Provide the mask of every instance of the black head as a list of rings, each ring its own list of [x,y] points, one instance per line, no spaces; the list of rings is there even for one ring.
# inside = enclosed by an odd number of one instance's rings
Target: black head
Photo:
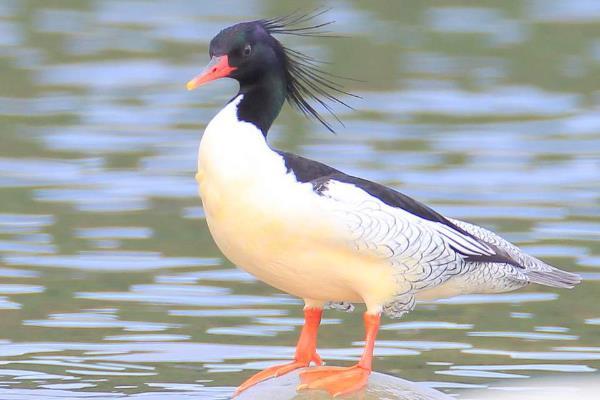
[[[313,106],[311,100],[317,103],[334,116],[329,101],[347,105],[335,96],[348,93],[332,80],[334,76],[320,70],[318,61],[299,52],[284,47],[273,35],[278,34],[289,34],[301,36],[322,36],[327,35],[319,29],[330,23],[305,25],[324,12],[303,15],[295,14],[285,17],[240,23],[224,29],[211,40],[209,50],[211,61],[202,73],[186,84],[189,90],[216,79],[227,77],[235,79],[240,83],[240,93],[244,95],[245,119],[255,123],[265,134],[286,100],[306,115],[314,117],[330,130],[333,130]]]
[[[236,80],[242,85],[252,84],[262,79],[268,74],[284,74],[285,58],[283,46],[272,36],[268,33],[261,21],[254,21],[236,24],[223,30],[211,40],[208,54],[212,57],[227,57],[228,64],[233,70],[228,76]]]

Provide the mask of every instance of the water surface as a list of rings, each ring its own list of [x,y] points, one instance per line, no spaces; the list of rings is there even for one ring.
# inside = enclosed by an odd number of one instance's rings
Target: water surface
[[[259,369],[292,356],[302,317],[301,302],[255,280],[224,259],[210,238],[196,192],[194,176],[197,143],[208,120],[236,91],[233,82],[218,82],[190,94],[183,85],[206,64],[208,40],[224,26],[243,20],[286,13],[298,7],[295,2],[266,0],[201,2],[4,0],[0,10],[0,398],[21,399],[46,398],[227,398],[238,383]],[[449,2],[333,2],[328,17],[338,22],[330,28],[343,38],[327,39],[285,37],[285,44],[326,60],[329,71],[357,79],[345,85],[363,99],[349,99],[355,110],[339,109],[344,124],[334,136],[286,108],[271,131],[271,142],[277,147],[323,161],[345,171],[391,185],[447,214],[489,227],[547,262],[584,275],[586,282],[573,292],[537,287],[499,296],[473,295],[420,305],[403,321],[384,320],[374,366],[378,371],[427,385],[462,398],[472,391],[514,380],[595,374],[600,365],[598,287],[600,258],[600,5],[594,0],[513,0],[478,2],[460,0]],[[360,356],[363,327],[361,315],[328,311],[319,337],[320,353],[329,363],[348,365]]]

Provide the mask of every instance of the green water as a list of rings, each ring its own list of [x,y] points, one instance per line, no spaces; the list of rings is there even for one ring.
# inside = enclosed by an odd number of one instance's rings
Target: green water
[[[218,30],[235,22],[294,11],[299,4],[292,1],[65,1],[0,0],[0,399],[67,398],[93,393],[99,398],[154,393],[161,398],[227,399],[234,387],[257,370],[292,355],[302,315],[299,301],[254,280],[223,259],[206,229],[194,179],[197,144],[206,122],[235,92],[234,82],[219,82],[189,94],[184,84],[208,62],[207,43]],[[600,365],[600,272],[600,5],[596,0],[454,1],[337,1],[329,4],[335,39],[284,37],[285,44],[324,59],[329,71],[357,79],[344,84],[363,99],[349,99],[354,110],[338,110],[345,125],[334,136],[285,107],[270,136],[274,146],[320,160],[345,171],[391,185],[449,215],[486,226],[551,264],[583,274],[585,282],[573,292],[533,287],[505,295],[463,297],[439,303],[421,304],[402,321],[384,320],[374,369],[463,397],[472,388],[511,386],[514,378],[592,375]],[[361,315],[329,311],[319,335],[320,353],[331,364],[347,365],[359,356],[363,329]]]

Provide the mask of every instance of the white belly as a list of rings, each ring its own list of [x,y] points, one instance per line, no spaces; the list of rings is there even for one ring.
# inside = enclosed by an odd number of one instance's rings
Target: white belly
[[[247,190],[242,195],[224,192],[210,182],[210,178],[204,178],[200,186],[200,194],[204,205],[208,226],[215,241],[225,256],[235,264],[268,284],[298,297],[326,301],[344,301],[363,302],[367,300],[380,301],[391,298],[395,290],[391,267],[353,253],[343,246],[337,246],[329,240],[326,211],[320,208],[318,196],[308,187],[271,188],[271,192]],[[294,204],[284,204],[283,196],[276,196],[275,192],[286,193],[285,199],[295,198]]]

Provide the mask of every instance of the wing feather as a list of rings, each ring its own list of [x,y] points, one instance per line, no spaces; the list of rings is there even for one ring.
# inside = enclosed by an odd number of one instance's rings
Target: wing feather
[[[299,182],[312,184],[314,192],[326,198],[331,212],[327,215],[334,215],[334,224],[338,224],[345,244],[352,251],[386,259],[393,263],[404,272],[413,271],[421,280],[415,287],[439,284],[450,277],[463,273],[465,269],[488,276],[492,270],[503,276],[511,276],[511,285],[515,287],[527,282],[533,282],[556,287],[571,287],[580,282],[580,276],[550,266],[521,250],[492,232],[475,225],[445,217],[423,204],[397,191],[374,182],[348,175],[325,164],[286,152],[276,151],[282,158],[287,169]]]
[[[357,251],[374,256],[388,259],[399,266],[420,276],[436,277],[441,279],[452,271],[452,275],[471,258],[475,258],[479,261],[486,258],[496,259],[502,255],[491,245],[483,242],[459,228],[454,229],[452,224],[447,225],[415,215],[404,209],[390,206],[353,184],[331,179],[320,183],[320,194],[330,201],[329,205],[350,246]]]

